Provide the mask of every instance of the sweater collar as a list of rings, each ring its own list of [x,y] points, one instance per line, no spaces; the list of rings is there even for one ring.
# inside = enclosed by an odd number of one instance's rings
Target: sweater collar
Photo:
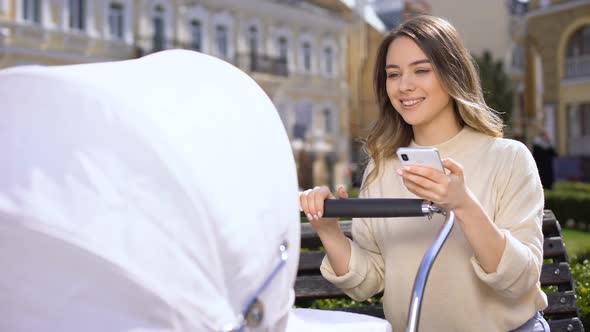
[[[465,151],[468,146],[470,146],[469,142],[474,139],[478,132],[466,125],[457,133],[457,134],[448,140],[439,144],[431,146],[424,146],[417,144],[413,138],[409,146],[412,147],[433,147],[438,149],[440,153],[442,158],[453,156],[458,153],[467,152]]]

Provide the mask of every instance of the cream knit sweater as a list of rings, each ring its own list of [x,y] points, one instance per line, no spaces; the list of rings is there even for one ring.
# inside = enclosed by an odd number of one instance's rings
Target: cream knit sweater
[[[539,278],[542,264],[542,228],[543,192],[534,160],[526,147],[517,141],[491,137],[466,127],[452,139],[437,146],[442,158],[449,157],[463,165],[467,185],[479,200],[488,215],[506,237],[506,245],[496,272],[487,274],[479,265],[460,227],[456,224],[433,266],[427,281],[419,326],[421,331],[508,331],[521,325],[547,306],[546,296],[540,288]],[[348,274],[341,276],[335,275],[326,256],[321,266],[323,276],[355,299],[364,300],[384,289],[384,313],[396,332],[405,331],[412,288],[417,270],[424,253],[431,244],[445,219],[436,215],[430,222],[426,217],[358,219],[353,220],[353,232],[352,250]],[[361,197],[390,198],[417,198],[405,188],[396,171],[400,166],[398,159],[386,161],[379,177],[362,193]],[[411,146],[419,146],[412,142]]]

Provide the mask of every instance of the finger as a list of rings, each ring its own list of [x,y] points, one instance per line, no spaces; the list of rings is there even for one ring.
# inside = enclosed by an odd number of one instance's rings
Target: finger
[[[401,174],[402,178],[406,180],[410,181],[426,189],[431,189],[437,186],[438,184],[439,183],[435,182],[428,178],[417,174],[418,173],[411,173],[413,172],[403,170]]]
[[[301,193],[300,194],[300,204],[303,211],[306,215],[309,221],[310,220],[312,219],[311,217],[310,210],[308,202],[309,197],[308,197],[312,190],[313,189],[308,189]]]
[[[448,176],[445,176],[443,183],[438,183],[428,179],[413,174],[405,173],[403,177],[406,185],[410,184],[415,192],[416,195],[420,194],[419,197],[431,200],[440,203],[440,201],[445,200],[448,194],[448,183],[451,181]]]
[[[329,198],[334,198],[328,187],[324,186],[322,187],[316,187],[319,189],[317,189],[315,197],[314,196],[315,202],[316,212],[314,215],[314,219],[318,220],[322,218],[324,211],[325,200]]]
[[[458,163],[451,158],[446,158],[442,160],[443,166],[451,171],[451,173],[459,175],[463,175],[463,166]]]
[[[414,183],[413,182],[404,180],[404,184],[406,185],[407,189],[418,197],[423,199],[426,200],[434,202],[439,202],[440,198],[437,194],[433,192]]]
[[[318,207],[317,200],[318,192],[321,188],[317,186],[312,189],[308,196],[308,199],[309,213],[314,220],[316,219],[315,216],[317,216]]]
[[[446,175],[442,172],[433,168],[424,166],[412,165],[403,169],[409,173],[418,175],[431,180],[438,183],[445,183]]]
[[[348,198],[348,195],[344,186],[342,185],[340,186],[339,186],[337,190],[339,199],[340,198]]]

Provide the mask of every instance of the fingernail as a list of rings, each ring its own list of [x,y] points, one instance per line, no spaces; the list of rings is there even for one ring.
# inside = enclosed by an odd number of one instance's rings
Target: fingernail
[[[400,169],[397,170],[398,175],[400,175],[400,177],[403,173],[404,172]]]
[[[314,220],[313,219],[312,215],[308,213],[307,215],[306,213],[306,215],[308,219],[308,220],[312,221],[310,220]]]
[[[404,169],[407,170],[411,170],[411,167],[409,166],[404,166]]]
[[[318,216],[316,215],[312,216],[315,218],[313,219],[317,221],[318,220],[319,220]]]
[[[323,214],[323,212],[322,211],[318,212],[319,219],[320,218],[322,218]]]

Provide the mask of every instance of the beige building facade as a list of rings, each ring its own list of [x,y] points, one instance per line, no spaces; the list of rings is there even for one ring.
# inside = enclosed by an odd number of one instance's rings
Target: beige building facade
[[[37,64],[46,65],[55,65],[127,59],[135,56],[133,26],[134,0],[125,0],[113,2],[105,1],[61,0],[57,1],[41,0],[0,0],[0,68],[21,65]],[[109,19],[114,20],[113,15],[119,15],[125,24],[117,27],[116,32],[113,25],[109,25]],[[119,7],[111,7],[111,4],[120,4]]]
[[[559,155],[590,157],[590,2],[586,0],[572,0],[568,1],[533,1],[526,17],[526,79],[525,108],[533,124],[537,123],[546,129],[555,140]]]
[[[358,22],[355,28],[349,33],[349,41],[350,45],[358,45],[358,47],[349,47],[348,54],[349,78],[351,89],[351,95],[350,106],[351,114],[350,123],[352,163],[351,170],[353,181],[355,186],[360,186],[362,177],[362,172],[366,163],[366,154],[364,150],[364,140],[368,135],[372,127],[377,120],[379,115],[379,109],[374,90],[374,76],[375,60],[378,52],[378,48],[384,37],[383,33],[365,22]]]
[[[315,2],[338,11],[350,22],[346,31],[347,48],[344,53],[348,86],[350,91],[348,101],[350,113],[348,120],[349,135],[349,141],[346,147],[350,152],[350,162],[347,168],[339,170],[346,173],[351,180],[351,184],[358,187],[361,183],[363,170],[368,160],[364,148],[363,141],[367,136],[371,128],[377,119],[379,110],[373,87],[373,79],[375,60],[378,48],[386,32],[386,28],[371,7],[370,1],[353,0],[312,0]]]

